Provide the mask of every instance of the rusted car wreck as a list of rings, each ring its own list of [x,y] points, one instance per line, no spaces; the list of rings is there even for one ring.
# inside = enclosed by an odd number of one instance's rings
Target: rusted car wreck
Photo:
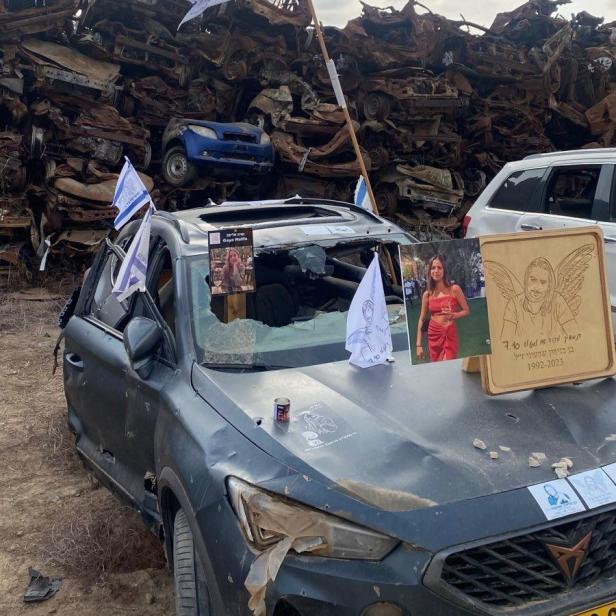
[[[49,248],[48,269],[64,256],[90,254],[93,246],[108,233],[113,216],[104,183],[113,183],[126,155],[150,179],[158,209],[182,209],[242,194],[242,180],[200,174],[182,187],[168,185],[161,172],[163,130],[171,118],[255,123],[268,133],[276,151],[276,164],[266,180],[252,183],[261,198],[295,195],[349,199],[360,172],[318,48],[307,5],[300,0],[280,4],[262,0],[236,0],[208,9],[205,16],[176,28],[191,4],[185,0],[90,0],[49,0],[45,2],[4,0],[0,1],[0,243],[3,267],[34,268]],[[535,0],[496,17],[491,27],[446,19],[410,1],[400,10],[364,6],[361,15],[342,28],[324,27],[327,46],[337,67],[381,211],[423,238],[452,234],[474,198],[505,162],[541,151],[614,145],[616,138],[616,25],[582,12],[569,20],[556,13],[567,1]],[[65,232],[77,239],[83,230],[89,239],[76,253]],[[65,179],[80,183],[83,188],[67,187]]]

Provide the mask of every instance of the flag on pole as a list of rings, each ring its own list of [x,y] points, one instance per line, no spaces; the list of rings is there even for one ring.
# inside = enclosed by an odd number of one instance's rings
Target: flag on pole
[[[355,205],[372,213],[373,211],[371,204],[369,195],[364,177],[360,176],[357,183],[355,191],[354,200]]]
[[[138,290],[145,291],[146,287],[146,277],[148,260],[152,207],[149,207],[136,234],[135,235],[127,251],[119,272],[114,286],[111,293],[117,296],[118,301],[123,301],[128,298],[131,294]]]
[[[178,30],[185,23],[199,16],[207,9],[214,6],[225,3],[230,0],[189,0],[193,5],[188,11],[178,26]]]
[[[113,199],[112,205],[117,207],[119,211],[114,221],[114,226],[117,231],[131,219],[133,215],[149,202],[151,204],[151,198],[145,186],[127,156],[124,165],[118,178]]]
[[[393,349],[389,321],[378,256],[375,251],[372,262],[363,277],[352,300],[347,317],[346,340],[345,349],[351,353],[349,360],[354,365],[364,368],[384,363],[389,357]]]

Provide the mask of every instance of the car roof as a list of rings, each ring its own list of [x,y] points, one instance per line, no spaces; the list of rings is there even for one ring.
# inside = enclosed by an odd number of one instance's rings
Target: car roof
[[[572,150],[542,153],[530,155],[521,160],[509,164],[531,169],[538,162],[543,166],[548,166],[553,164],[590,163],[595,162],[599,164],[607,162],[616,162],[616,148],[593,148],[589,149]]]
[[[227,202],[176,212],[157,212],[156,216],[161,216],[173,224],[179,232],[184,243],[194,247],[207,248],[208,232],[229,228],[252,228],[255,248],[324,240],[367,238],[400,233],[408,235],[395,224],[357,206],[344,202],[295,196],[291,198],[249,202]]]

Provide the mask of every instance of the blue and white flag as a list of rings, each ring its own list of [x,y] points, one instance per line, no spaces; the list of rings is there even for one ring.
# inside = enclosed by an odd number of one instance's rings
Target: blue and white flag
[[[151,198],[145,186],[127,156],[126,161],[119,175],[114,194],[112,205],[117,207],[119,211],[114,221],[114,226],[117,231],[131,219],[133,215],[141,209],[146,204],[151,202]]]
[[[188,11],[178,26],[178,30],[185,23],[199,16],[207,9],[214,6],[225,3],[230,0],[189,0],[193,5]]]
[[[352,364],[364,368],[384,363],[390,357],[393,347],[386,303],[378,257],[375,252],[372,262],[363,277],[352,300],[347,317],[346,340],[345,349],[351,353],[349,360]]]
[[[146,277],[148,262],[152,208],[151,206],[147,211],[138,230],[133,239],[127,251],[119,272],[114,286],[111,292],[117,297],[118,301],[123,301],[136,291],[146,291]]]
[[[373,211],[366,183],[364,177],[360,176],[358,180],[357,185],[355,191],[354,200],[354,204],[359,207],[366,210],[371,212]]]

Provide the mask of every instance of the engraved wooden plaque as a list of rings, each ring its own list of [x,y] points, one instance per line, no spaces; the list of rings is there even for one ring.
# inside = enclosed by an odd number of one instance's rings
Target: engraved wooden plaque
[[[614,343],[602,232],[599,227],[579,228],[486,236],[480,240],[484,265],[488,315],[492,340],[492,355],[482,358],[481,371],[484,390],[491,395],[616,375]]]

